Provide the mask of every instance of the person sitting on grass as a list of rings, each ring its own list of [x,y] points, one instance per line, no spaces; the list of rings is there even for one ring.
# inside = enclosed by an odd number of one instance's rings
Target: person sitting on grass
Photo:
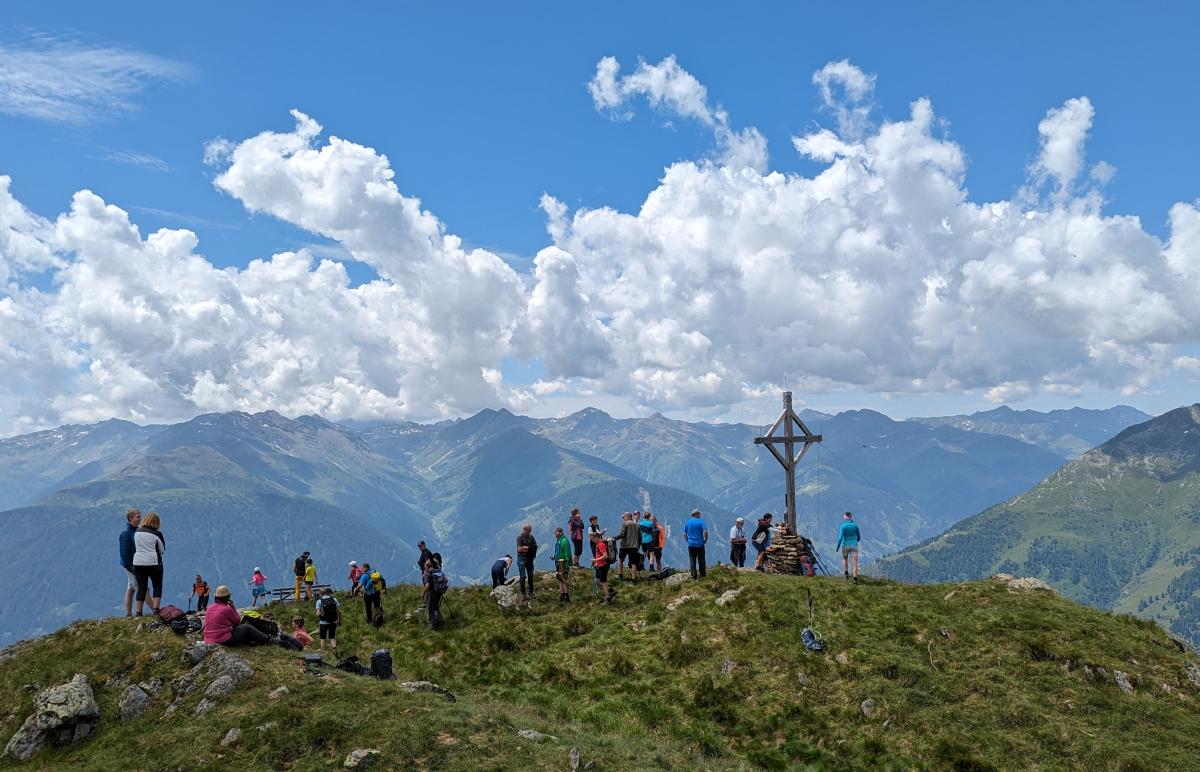
[[[206,612],[203,627],[204,643],[219,644],[229,647],[265,645],[271,643],[271,639],[266,635],[249,624],[243,623],[231,600],[230,587],[221,584],[215,591],[212,605]]]
[[[249,582],[252,588],[252,607],[256,607],[259,598],[267,595],[268,592],[265,586],[267,578],[262,572],[261,568],[256,566]]]
[[[325,588],[320,599],[316,603],[319,626],[320,649],[325,650],[327,640],[333,650],[337,650],[336,634],[338,626],[342,620],[340,604],[330,588]]]
[[[297,616],[292,619],[292,628],[291,636],[294,638],[304,647],[311,645],[313,641],[312,637],[305,628],[305,622],[303,617]]]

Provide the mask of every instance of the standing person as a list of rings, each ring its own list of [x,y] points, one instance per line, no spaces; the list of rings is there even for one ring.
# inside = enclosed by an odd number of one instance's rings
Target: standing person
[[[571,543],[574,551],[573,566],[579,569],[582,550],[585,526],[579,508],[573,508],[568,521],[568,525]]]
[[[765,550],[770,545],[772,524],[772,514],[768,512],[763,515],[757,522],[756,529],[751,539],[753,545],[757,552],[757,555],[754,568],[758,571],[765,571],[764,565],[766,554]]]
[[[560,591],[560,602],[570,602],[569,570],[572,564],[572,546],[560,526],[555,531],[556,542],[554,555],[556,574]]]
[[[646,570],[649,572],[654,570],[654,529],[655,525],[651,517],[651,513],[645,512],[638,524],[641,550],[645,558],[646,564]]]
[[[513,559],[510,554],[506,554],[503,558],[499,559],[492,565],[491,570],[492,588],[495,589],[496,587],[505,583],[507,574],[511,566]]]
[[[534,586],[534,562],[538,546],[536,539],[532,534],[532,525],[527,523],[522,526],[522,532],[516,540],[520,587],[522,598],[527,600],[532,599]]]
[[[350,590],[351,596],[358,592],[358,581],[363,572],[354,559],[349,562],[349,573],[348,577],[351,586]]]
[[[241,618],[232,604],[230,590],[227,585],[219,585],[213,594],[213,606],[207,610],[203,625],[204,643],[221,644],[230,647],[246,645],[257,646],[271,643],[271,638],[252,626],[241,622]]]
[[[126,590],[124,600],[125,617],[132,616],[132,605],[137,589],[137,582],[133,566],[133,557],[135,552],[134,535],[141,523],[141,514],[139,510],[130,508],[126,511],[127,526],[119,536],[119,556],[120,562],[126,574]]]
[[[331,588],[325,588],[321,597],[316,604],[319,627],[320,649],[325,650],[327,640],[335,653],[337,649],[336,635],[338,626],[342,621],[340,603],[334,595]],[[370,613],[367,617],[370,621]]]
[[[373,575],[380,573],[372,571],[370,563],[363,562],[363,573],[358,582],[362,592],[364,601],[364,608],[368,624],[374,624],[376,614],[382,615],[382,605],[381,600],[382,586],[377,585]],[[379,581],[382,582],[382,576]]]
[[[745,563],[747,538],[744,529],[744,523],[745,521],[743,517],[737,517],[734,525],[730,531],[729,538],[731,547],[730,560],[733,566],[739,568],[744,567]]]
[[[602,532],[596,531],[590,533],[593,551],[592,564],[597,582],[601,590],[604,604],[611,603],[616,594],[611,591],[608,582],[608,576],[610,564],[610,557],[607,550],[607,546],[604,541]]]
[[[252,607],[256,607],[259,598],[267,595],[267,590],[265,586],[267,578],[260,568],[256,566],[253,571],[252,576],[249,582],[252,588]]]
[[[314,587],[317,581],[317,572],[313,561],[310,557],[306,563],[304,583],[306,591],[311,600],[314,596]]]
[[[693,579],[701,578],[706,576],[705,546],[709,535],[699,510],[693,510],[684,527],[688,547],[690,571]]]
[[[201,575],[196,575],[193,586],[192,597],[196,597],[197,611],[201,612],[205,611],[208,605],[209,597],[209,585],[202,579]]]
[[[598,522],[598,516],[593,515],[589,517],[589,524],[588,529],[591,552],[593,558],[596,554],[597,550],[597,542],[595,538],[598,534],[602,542],[606,530],[600,528]]]
[[[433,554],[428,548],[425,541],[422,540],[417,543],[419,550],[419,555],[416,563],[419,573],[423,575],[426,568],[426,564]]]
[[[162,557],[165,552],[165,539],[160,531],[161,523],[157,513],[151,512],[133,534],[134,552],[132,563],[137,585],[136,602],[136,616],[143,616],[143,604],[146,600],[148,583],[153,585],[150,595],[150,609],[157,614],[160,605],[163,580],[163,564]]]
[[[434,552],[425,563],[425,568],[422,577],[424,591],[428,598],[428,614],[431,630],[440,630],[444,625],[444,619],[440,610],[443,597],[448,588],[448,579],[442,569],[441,558],[440,554]]]
[[[300,602],[305,571],[310,553],[306,550],[294,560],[293,571],[295,579],[294,592],[294,600],[297,604]]]
[[[859,528],[853,520],[853,514],[848,511],[844,513],[844,520],[839,529],[837,548],[842,554],[845,579],[851,580],[849,565],[852,557],[853,569],[853,582],[858,583],[858,563],[859,543],[861,539]]]
[[[662,554],[665,545],[666,531],[665,525],[659,523],[656,516],[651,513],[650,518],[654,525],[653,550],[654,558],[656,569],[660,574],[664,570]]]
[[[630,512],[624,512],[623,521],[619,537],[620,543],[619,560],[618,565],[620,578],[624,579],[624,565],[628,563],[631,581],[636,582],[640,539],[639,527]]]

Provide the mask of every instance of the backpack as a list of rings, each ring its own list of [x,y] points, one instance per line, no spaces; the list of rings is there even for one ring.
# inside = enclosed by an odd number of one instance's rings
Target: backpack
[[[376,592],[380,592],[386,589],[386,582],[379,571],[372,571],[370,575],[371,580]]]
[[[339,608],[337,602],[332,596],[322,598],[318,605],[319,621],[328,624],[337,624],[339,615]]]
[[[390,680],[395,677],[392,668],[392,659],[390,653],[387,649],[380,649],[373,652],[371,656],[371,674],[375,677],[382,680]]]
[[[169,604],[160,608],[158,612],[158,618],[165,623],[170,623],[185,616],[184,612],[175,605]]]
[[[607,565],[611,566],[617,562],[618,558],[617,542],[615,538],[611,539],[608,539],[606,543],[606,557]]]
[[[448,579],[444,573],[439,567],[430,572],[430,585],[432,590],[440,594],[445,593],[448,589]]]
[[[178,635],[183,635],[189,631],[190,623],[186,618],[181,618],[173,620],[169,624],[172,632]]]
[[[383,625],[385,620],[383,611],[381,607],[375,606],[372,622],[373,626],[380,629]]]
[[[274,639],[278,636],[280,631],[277,623],[257,615],[252,616],[248,614],[243,616],[243,622],[248,624],[269,637]]]
[[[358,675],[372,675],[371,671],[361,664],[355,654],[349,657],[338,661],[335,665],[336,669]]]
[[[294,561],[294,574],[299,577],[303,577],[306,569],[306,558],[300,557]]]

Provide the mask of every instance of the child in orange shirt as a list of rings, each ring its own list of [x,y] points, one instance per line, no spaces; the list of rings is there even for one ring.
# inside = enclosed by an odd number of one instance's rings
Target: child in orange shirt
[[[294,617],[292,621],[293,627],[291,634],[302,646],[306,647],[312,643],[313,639],[309,633],[304,628],[304,621],[302,617]]]

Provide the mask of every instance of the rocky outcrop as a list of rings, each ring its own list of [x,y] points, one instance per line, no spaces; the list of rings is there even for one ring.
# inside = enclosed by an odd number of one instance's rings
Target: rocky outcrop
[[[23,762],[35,755],[48,743],[66,745],[81,741],[91,734],[99,718],[99,710],[88,677],[78,673],[69,682],[48,688],[37,693],[33,700],[34,711],[10,739],[5,748],[5,754]]]
[[[447,689],[429,681],[415,681],[411,682],[401,682],[397,685],[403,690],[410,693],[425,692],[434,693],[444,696],[448,702],[455,702],[456,698],[454,694]]]
[[[164,685],[162,680],[157,678],[128,686],[122,694],[119,703],[119,716],[121,720],[131,720],[141,715],[150,707],[155,697]]]
[[[521,738],[535,742],[539,742],[547,740],[557,741],[558,738],[552,735],[545,734],[531,729],[518,730],[517,735]]]
[[[717,598],[715,602],[717,606],[722,607],[726,606],[734,600],[744,591],[744,587],[738,587],[727,591]]]
[[[1058,595],[1058,591],[1045,582],[1039,579],[1031,577],[1018,578],[1005,573],[999,573],[991,577],[993,581],[1003,584],[1012,590],[1044,591]]]
[[[663,580],[663,585],[666,587],[677,587],[686,582],[691,580],[690,574],[680,572],[672,575]]]
[[[378,749],[355,749],[348,754],[343,763],[343,768],[366,768],[382,754]]]
[[[505,610],[516,608],[521,601],[520,597],[517,591],[517,579],[513,578],[508,580],[505,584],[499,585],[490,592],[489,597],[496,602],[500,609]]]
[[[766,548],[763,566],[766,573],[787,574],[795,575],[804,573],[801,558],[805,557],[812,566],[813,560],[801,537],[797,535],[784,534],[774,536],[772,543]]]
[[[675,611],[684,604],[691,601],[700,599],[702,597],[697,593],[686,593],[671,601],[666,605],[667,611]]]
[[[186,697],[204,686],[204,698],[197,706],[195,715],[201,715],[212,707],[216,701],[230,694],[243,682],[253,676],[253,670],[245,659],[218,645],[202,649],[198,646],[185,650],[184,657],[201,657],[187,673],[171,682],[174,699],[166,712],[173,713]],[[202,683],[208,678],[207,684]]]

